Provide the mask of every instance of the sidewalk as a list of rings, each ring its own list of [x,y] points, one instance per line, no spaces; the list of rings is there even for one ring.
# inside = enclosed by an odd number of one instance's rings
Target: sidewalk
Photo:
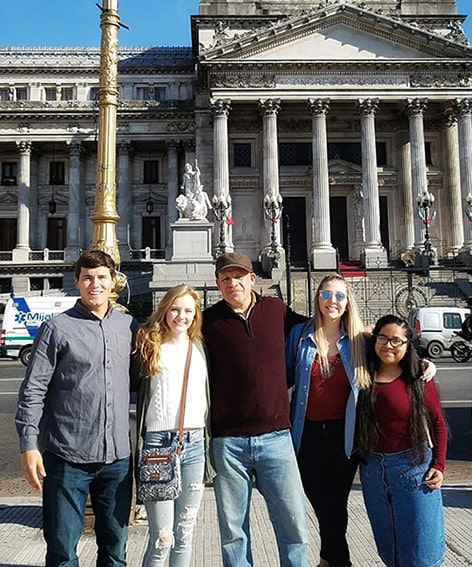
[[[43,565],[44,549],[41,528],[41,510],[39,497],[0,497],[0,567],[22,567]],[[472,541],[470,537],[472,522],[472,483],[446,485],[443,489],[446,525],[447,549],[445,567],[472,566]],[[193,567],[221,567],[219,538],[213,489],[207,487],[198,519],[194,542]],[[377,556],[364,508],[360,486],[355,484],[351,493],[349,509],[350,517],[348,536],[354,567],[370,567],[383,565]],[[254,562],[255,567],[275,567],[279,565],[275,540],[262,497],[255,490],[251,515]],[[140,566],[146,542],[147,524],[138,524],[130,527],[128,546],[128,566]],[[79,546],[80,567],[95,567],[95,546],[93,532],[87,532],[82,537]],[[310,511],[309,524],[312,537],[310,565],[316,566],[319,556],[319,543],[316,520]]]

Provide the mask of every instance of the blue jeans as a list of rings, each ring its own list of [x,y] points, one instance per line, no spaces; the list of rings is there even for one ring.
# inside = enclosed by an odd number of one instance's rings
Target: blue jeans
[[[97,556],[97,567],[126,566],[126,544],[132,492],[132,470],[130,457],[108,464],[78,464],[69,462],[49,452],[44,453],[44,463],[47,475],[43,482],[43,531],[47,546],[45,567],[78,566],[77,545],[83,530],[84,517],[86,502],[89,492],[95,519],[95,532],[98,549]]]
[[[181,468],[182,492],[176,500],[145,503],[149,527],[149,535],[148,544],[143,561],[143,567],[162,567],[169,555],[169,567],[188,567],[191,562],[192,542],[195,524],[203,493],[204,486],[203,481],[205,459],[204,450],[204,434],[203,429],[196,429],[184,433],[184,449],[181,455]],[[145,441],[145,448],[154,447],[168,447],[177,444],[177,433],[164,431],[146,432]]]
[[[384,563],[389,567],[437,567],[443,564],[445,551],[444,517],[441,491],[428,489],[423,481],[432,457],[431,449],[427,447],[426,461],[422,463],[412,463],[408,451],[390,454],[370,453],[360,467],[360,475],[364,499],[379,555]]]
[[[250,504],[253,482],[266,501],[270,518],[276,535],[281,567],[304,567],[308,565],[309,545],[305,499],[289,429],[254,436],[222,437],[212,439],[212,455],[217,474],[214,484],[224,567],[247,567],[253,564],[251,548],[249,522]]]

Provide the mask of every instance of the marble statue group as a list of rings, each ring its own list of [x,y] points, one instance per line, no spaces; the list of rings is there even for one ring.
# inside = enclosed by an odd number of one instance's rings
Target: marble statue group
[[[205,220],[211,207],[211,203],[207,193],[203,190],[203,186],[201,182],[201,173],[196,159],[194,167],[188,161],[185,165],[185,171],[183,175],[183,181],[181,187],[181,193],[176,200],[176,206],[179,213],[179,218],[194,220]]]

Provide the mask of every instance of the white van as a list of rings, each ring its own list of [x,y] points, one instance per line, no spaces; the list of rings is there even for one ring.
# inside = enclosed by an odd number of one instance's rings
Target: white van
[[[429,358],[437,358],[443,355],[445,350],[450,349],[452,339],[456,337],[456,333],[460,330],[463,322],[470,312],[469,308],[453,307],[434,307],[430,306],[415,309],[411,315],[410,322],[416,334],[419,349],[426,353]]]
[[[31,351],[31,346],[41,324],[45,321],[75,305],[79,296],[36,296],[32,297],[17,297],[9,298],[5,307],[0,337],[0,357],[19,358],[24,365],[28,363]]]

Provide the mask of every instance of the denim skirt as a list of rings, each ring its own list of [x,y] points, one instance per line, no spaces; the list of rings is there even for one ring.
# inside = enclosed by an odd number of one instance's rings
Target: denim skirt
[[[431,449],[427,446],[425,463],[414,463],[409,451],[390,454],[370,453],[361,461],[360,476],[365,504],[379,555],[387,567],[437,567],[444,563],[445,547],[444,518],[441,490],[430,490],[424,483],[425,475],[429,468],[432,457]]]

